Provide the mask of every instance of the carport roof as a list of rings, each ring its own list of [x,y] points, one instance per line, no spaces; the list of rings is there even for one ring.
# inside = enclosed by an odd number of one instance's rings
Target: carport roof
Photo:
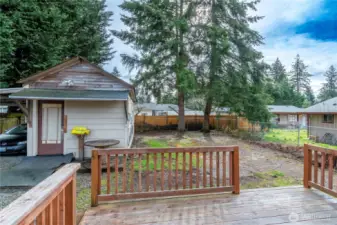
[[[101,101],[116,100],[123,101],[128,100],[129,90],[113,90],[115,91],[107,90],[75,90],[53,89],[35,89],[25,88],[20,91],[9,96],[9,98],[16,99],[35,99],[58,100],[88,100]]]

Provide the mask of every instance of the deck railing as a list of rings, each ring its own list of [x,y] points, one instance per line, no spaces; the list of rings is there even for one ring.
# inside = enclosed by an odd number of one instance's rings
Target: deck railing
[[[238,195],[240,191],[239,174],[239,150],[238,146],[225,146],[220,147],[202,147],[180,148],[142,148],[122,149],[92,150],[92,182],[91,186],[92,202],[92,206],[96,206],[99,202],[104,201],[156,197],[161,197],[194,194],[198,194],[218,192],[231,192]],[[107,165],[113,164],[115,168],[121,168],[121,172],[117,169],[112,174],[110,166],[106,166],[106,173],[102,173],[102,160]]]
[[[333,186],[334,174],[334,163],[337,157],[337,150],[335,150],[304,144],[304,175],[303,184],[305,188],[309,188],[313,187],[333,196],[337,198],[337,188]],[[337,177],[335,177],[335,178],[337,182]]]
[[[76,225],[76,172],[79,168],[81,164],[73,163],[64,166],[20,197],[0,212],[0,224],[9,225],[44,224],[49,225],[53,224],[62,225]]]

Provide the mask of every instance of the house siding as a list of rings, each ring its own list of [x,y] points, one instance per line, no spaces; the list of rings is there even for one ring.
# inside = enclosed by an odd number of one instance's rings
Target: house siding
[[[310,115],[309,118],[310,118],[309,135],[316,136],[317,136],[320,138],[322,138],[326,133],[330,133],[334,134],[337,139],[337,115],[334,115],[334,123],[323,123],[323,114],[319,114],[317,115]]]
[[[78,155],[78,138],[74,135],[71,134],[72,128],[76,126],[85,126],[90,130],[90,134],[84,140],[105,139],[117,139],[121,143],[113,147],[127,147],[126,142],[127,138],[126,133],[126,118],[124,108],[124,101],[118,101],[105,102],[99,101],[65,101],[65,114],[68,118],[67,133],[64,134],[64,154],[73,153],[77,159]],[[91,147],[85,147],[84,157],[91,157]]]

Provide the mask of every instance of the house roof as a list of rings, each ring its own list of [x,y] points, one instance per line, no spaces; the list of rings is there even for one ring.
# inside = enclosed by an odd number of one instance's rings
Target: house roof
[[[305,113],[336,113],[337,115],[337,97],[335,97],[330,99],[314,105],[307,108],[302,111]]]
[[[0,94],[8,94],[15,93],[23,89],[21,88],[0,88]]]
[[[268,108],[269,112],[274,113],[298,113],[303,111],[303,109],[292,105],[268,105]]]
[[[37,73],[24,79],[19,80],[18,83],[27,83],[32,82],[36,80],[41,79],[45,77],[50,76],[58,72],[82,62],[89,64],[99,70],[101,74],[109,78],[118,80],[121,83],[130,88],[134,89],[134,86],[115,76],[109,73],[103,69],[96,65],[89,62],[86,58],[78,56],[79,57],[74,57],[52,67],[46,70]]]
[[[143,110],[147,110],[164,111],[178,111],[178,106],[174,104],[164,104],[148,103],[144,103],[142,104],[138,104],[137,107],[138,109]],[[185,111],[191,111],[191,110],[185,107]]]
[[[112,100],[123,101],[128,100],[129,90],[118,91],[116,90],[112,91],[100,90],[75,90],[53,89],[35,89],[25,88],[20,91],[9,96],[9,98],[16,99],[35,99],[58,100],[92,100],[103,101]]]

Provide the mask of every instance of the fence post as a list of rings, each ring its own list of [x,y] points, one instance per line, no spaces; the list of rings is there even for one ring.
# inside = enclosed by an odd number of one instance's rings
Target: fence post
[[[99,170],[98,172],[99,166],[98,154],[97,150],[93,150],[92,152],[91,165],[91,206],[94,207],[98,205],[98,188],[99,180],[98,182],[99,176]]]
[[[235,145],[234,150],[232,153],[233,154],[232,161],[233,159],[232,164],[233,168],[232,169],[233,189],[233,194],[239,194],[240,192],[240,183],[239,162],[239,147]]]
[[[305,188],[311,188],[309,181],[311,181],[312,161],[312,153],[309,149],[309,146],[306,144],[304,144],[304,150],[303,148],[304,154],[304,171],[303,184]]]

